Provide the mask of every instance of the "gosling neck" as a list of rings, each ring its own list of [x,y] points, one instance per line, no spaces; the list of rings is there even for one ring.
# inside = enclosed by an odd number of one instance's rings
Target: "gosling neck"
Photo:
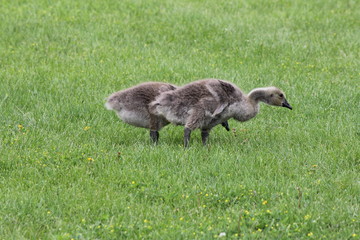
[[[253,89],[248,95],[248,98],[256,103],[259,103],[259,101],[266,102],[266,92],[265,88],[255,88],[257,89]]]

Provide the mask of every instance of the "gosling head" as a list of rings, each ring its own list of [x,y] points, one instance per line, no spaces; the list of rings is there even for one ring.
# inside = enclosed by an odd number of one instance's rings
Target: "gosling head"
[[[269,104],[269,105],[285,107],[291,110],[292,110],[292,108],[290,104],[287,101],[285,97],[285,94],[279,89],[275,87],[268,87],[270,88],[266,88],[265,95],[263,99],[265,103]]]
[[[289,108],[291,111],[292,109],[291,105],[286,101],[285,94],[279,89],[275,87],[266,87],[264,88],[259,88],[252,90],[249,94],[249,98],[255,100],[256,102],[261,101],[267,104],[275,106],[279,106]]]

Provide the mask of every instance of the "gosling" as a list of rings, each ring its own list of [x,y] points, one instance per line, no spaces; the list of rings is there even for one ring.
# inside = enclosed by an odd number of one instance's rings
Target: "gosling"
[[[243,122],[255,117],[259,111],[259,102],[263,102],[270,105],[284,107],[293,109],[287,101],[283,92],[275,87],[255,88],[247,95],[242,92],[238,87],[231,83],[226,81],[215,79],[205,79],[193,82],[170,92],[161,93],[150,105],[150,109],[152,113],[176,125],[181,125],[185,126],[184,131],[184,146],[188,147],[190,140],[191,132],[197,128],[201,129],[202,144],[206,145],[210,130],[216,125],[226,121],[231,118]]]
[[[150,129],[150,138],[152,142],[157,143],[159,138],[159,131],[170,123],[163,117],[152,114],[149,110],[149,104],[161,93],[174,90],[178,87],[171,84],[159,82],[146,82],[127,89],[116,92],[108,97],[105,106],[108,110],[114,110],[122,121],[134,126],[143,128]],[[229,131],[229,127],[227,122],[220,123]]]
[[[160,116],[156,116],[149,112],[149,103],[155,100],[156,96],[163,92],[174,90],[177,88],[176,86],[171,84],[159,82],[146,82],[124,90],[119,91],[114,93],[108,97],[105,106],[108,110],[114,110],[117,114],[120,119],[124,122],[134,126],[143,128],[150,129],[150,139],[155,143],[157,143],[159,138],[159,131],[165,126],[169,124],[169,123],[164,117]]]

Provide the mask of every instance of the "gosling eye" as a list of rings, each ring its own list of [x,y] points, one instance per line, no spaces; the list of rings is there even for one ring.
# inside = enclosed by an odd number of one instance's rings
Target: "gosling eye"
[[[271,94],[270,97],[273,97],[274,95],[275,94]]]
[[[281,99],[282,98],[285,96],[282,94],[279,95]]]

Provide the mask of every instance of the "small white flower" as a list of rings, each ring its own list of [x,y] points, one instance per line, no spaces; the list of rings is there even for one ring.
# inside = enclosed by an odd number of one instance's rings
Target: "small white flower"
[[[226,233],[224,232],[222,232],[219,234],[219,238],[224,237],[226,237]]]

